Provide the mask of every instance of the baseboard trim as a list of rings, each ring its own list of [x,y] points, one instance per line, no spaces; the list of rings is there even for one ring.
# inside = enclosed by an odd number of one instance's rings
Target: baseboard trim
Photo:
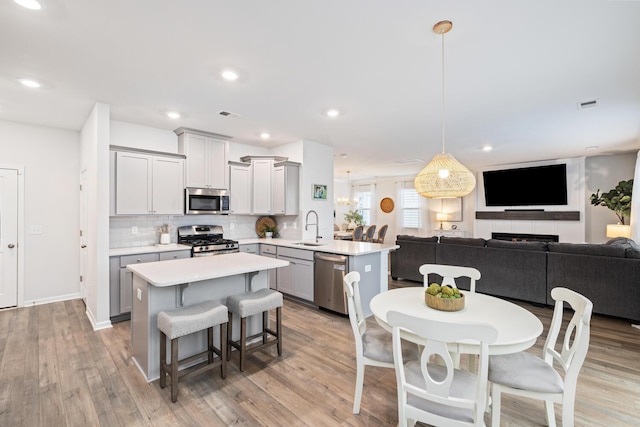
[[[24,307],[39,305],[70,300],[82,298],[80,293],[74,293],[72,294],[62,295],[53,297],[24,301]]]

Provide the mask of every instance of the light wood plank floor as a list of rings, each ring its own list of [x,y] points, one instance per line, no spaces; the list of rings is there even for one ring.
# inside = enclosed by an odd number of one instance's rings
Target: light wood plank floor
[[[0,426],[223,426],[228,425],[265,426],[369,426],[397,424],[395,374],[391,369],[367,367],[360,415],[351,414],[355,377],[355,364],[352,333],[347,318],[286,300],[284,310],[284,355],[278,359],[273,348],[269,353],[255,353],[248,358],[247,370],[240,374],[234,357],[226,380],[219,379],[219,370],[180,383],[180,395],[176,404],[170,403],[169,388],[160,391],[157,382],[146,384],[129,357],[129,322],[116,323],[113,328],[95,332],[91,330],[80,299],[32,307],[0,311]],[[576,408],[576,426],[640,426],[640,330],[632,328],[626,321],[594,315],[590,350],[579,380]],[[546,424],[542,402],[505,396],[503,400],[503,426],[538,426]],[[546,334],[552,309],[522,304],[543,320]],[[540,352],[542,337],[532,351]]]

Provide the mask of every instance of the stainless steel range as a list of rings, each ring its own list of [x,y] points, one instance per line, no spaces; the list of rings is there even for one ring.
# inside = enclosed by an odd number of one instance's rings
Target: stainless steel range
[[[237,241],[226,239],[223,238],[223,230],[221,226],[213,225],[195,225],[191,226],[186,226],[178,227],[178,243],[191,246],[192,257],[209,256],[230,253],[239,252],[239,245]]]

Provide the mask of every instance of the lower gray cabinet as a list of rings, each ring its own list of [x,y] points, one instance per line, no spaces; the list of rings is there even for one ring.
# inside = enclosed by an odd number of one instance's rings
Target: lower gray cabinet
[[[277,258],[290,262],[289,266],[279,268],[277,276],[277,290],[307,301],[314,301],[314,263],[313,259],[314,253],[313,251],[279,247]]]
[[[265,244],[260,244],[260,255],[263,256],[273,258],[277,258],[277,246]],[[267,271],[268,277],[269,288],[276,290],[277,286],[278,269],[271,269]]]
[[[132,281],[133,273],[127,270],[126,266],[130,264],[151,262],[185,258],[190,258],[190,250],[150,253],[110,257],[110,316],[112,323],[129,319],[131,310],[133,294],[132,289]]]

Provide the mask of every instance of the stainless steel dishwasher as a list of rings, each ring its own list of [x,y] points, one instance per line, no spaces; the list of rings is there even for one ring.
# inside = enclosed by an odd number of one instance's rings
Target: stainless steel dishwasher
[[[319,306],[339,313],[348,314],[345,295],[343,288],[343,278],[348,272],[348,257],[341,255],[315,252],[314,261],[314,303]]]

